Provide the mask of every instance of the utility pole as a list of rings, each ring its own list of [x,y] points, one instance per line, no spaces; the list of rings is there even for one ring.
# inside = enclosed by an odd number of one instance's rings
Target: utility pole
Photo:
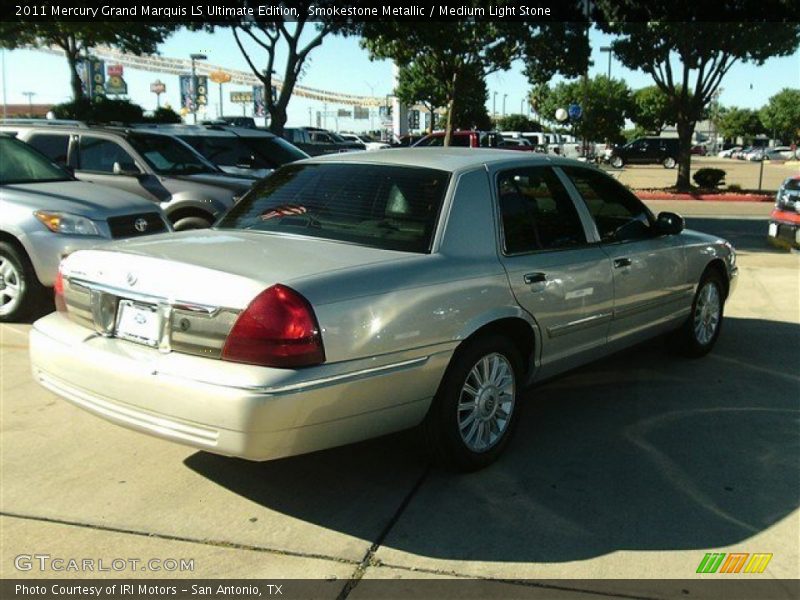
[[[492,115],[492,116],[495,121],[497,116],[496,105],[496,98],[498,94],[499,93],[495,91],[493,94]]]
[[[29,117],[33,117],[32,104],[32,97],[37,94],[34,92],[26,91],[28,92],[22,92],[22,95],[26,96],[28,98],[29,110]]]
[[[609,46],[605,46],[598,49],[602,52],[608,52],[608,73],[607,75],[610,80],[611,76],[611,68],[612,62],[613,48]]]
[[[506,114],[506,101],[508,94],[503,94],[502,109],[502,115],[505,116]]]

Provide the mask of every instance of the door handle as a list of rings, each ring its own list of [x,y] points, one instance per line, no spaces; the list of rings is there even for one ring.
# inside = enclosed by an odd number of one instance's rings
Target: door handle
[[[536,272],[534,273],[529,273],[524,275],[524,282],[527,284],[542,283],[546,281],[546,273]]]
[[[613,261],[614,268],[620,268],[627,267],[632,265],[632,260],[629,258],[618,258]]]

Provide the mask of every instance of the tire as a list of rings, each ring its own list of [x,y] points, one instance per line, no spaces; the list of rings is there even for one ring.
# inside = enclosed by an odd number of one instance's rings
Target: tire
[[[487,335],[468,342],[465,346],[457,350],[450,363],[427,415],[420,427],[423,438],[429,452],[434,460],[449,469],[468,472],[488,466],[498,458],[505,449],[517,425],[519,412],[519,397],[522,368],[518,350],[510,340],[499,335]],[[469,393],[467,385],[479,394]]]
[[[662,161],[662,165],[667,169],[673,169],[675,168],[677,164],[676,160],[672,157],[667,157]]]
[[[619,156],[612,156],[609,161],[610,165],[614,168],[622,168],[624,165],[624,160]]]
[[[182,231],[209,228],[213,223],[213,217],[210,215],[206,216],[192,215],[189,215],[178,218],[173,224],[174,231]]]
[[[27,255],[14,245],[7,242],[0,242],[0,322],[12,322],[25,320],[35,313],[43,304],[46,297],[46,288],[38,281],[31,263]]]
[[[714,346],[719,336],[722,326],[725,300],[724,291],[725,287],[722,277],[715,270],[707,270],[701,279],[692,303],[691,313],[682,327],[674,333],[673,347],[682,354],[691,358],[699,358],[709,353]]]

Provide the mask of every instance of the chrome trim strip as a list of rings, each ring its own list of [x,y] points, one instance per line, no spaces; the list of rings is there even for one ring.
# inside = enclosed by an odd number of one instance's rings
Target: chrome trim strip
[[[111,294],[120,297],[156,305],[161,304],[168,304],[179,309],[194,312],[203,312],[212,316],[225,307],[218,307],[177,300],[172,301],[166,297],[147,294],[128,289],[118,288],[104,284],[89,281],[78,278],[66,277],[70,284],[75,283],[90,290]]]
[[[561,325],[552,326],[547,329],[548,335],[550,338],[556,337],[605,323],[609,321],[613,318],[613,313],[600,313]]]
[[[615,320],[626,317],[660,307],[689,297],[693,294],[693,290],[689,289],[684,291],[677,291],[653,300],[644,301],[627,307],[614,309],[613,319]]]

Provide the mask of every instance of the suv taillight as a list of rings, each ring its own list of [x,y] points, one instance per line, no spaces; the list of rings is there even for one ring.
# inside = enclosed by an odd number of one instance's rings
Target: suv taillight
[[[227,338],[221,356],[223,360],[273,367],[290,368],[320,364],[326,360],[319,326],[312,307],[302,295],[287,286],[277,284],[260,293],[239,316]]]
[[[59,267],[54,284],[54,301],[57,312],[67,312],[67,308],[64,296],[64,289],[63,276],[60,265]]]

